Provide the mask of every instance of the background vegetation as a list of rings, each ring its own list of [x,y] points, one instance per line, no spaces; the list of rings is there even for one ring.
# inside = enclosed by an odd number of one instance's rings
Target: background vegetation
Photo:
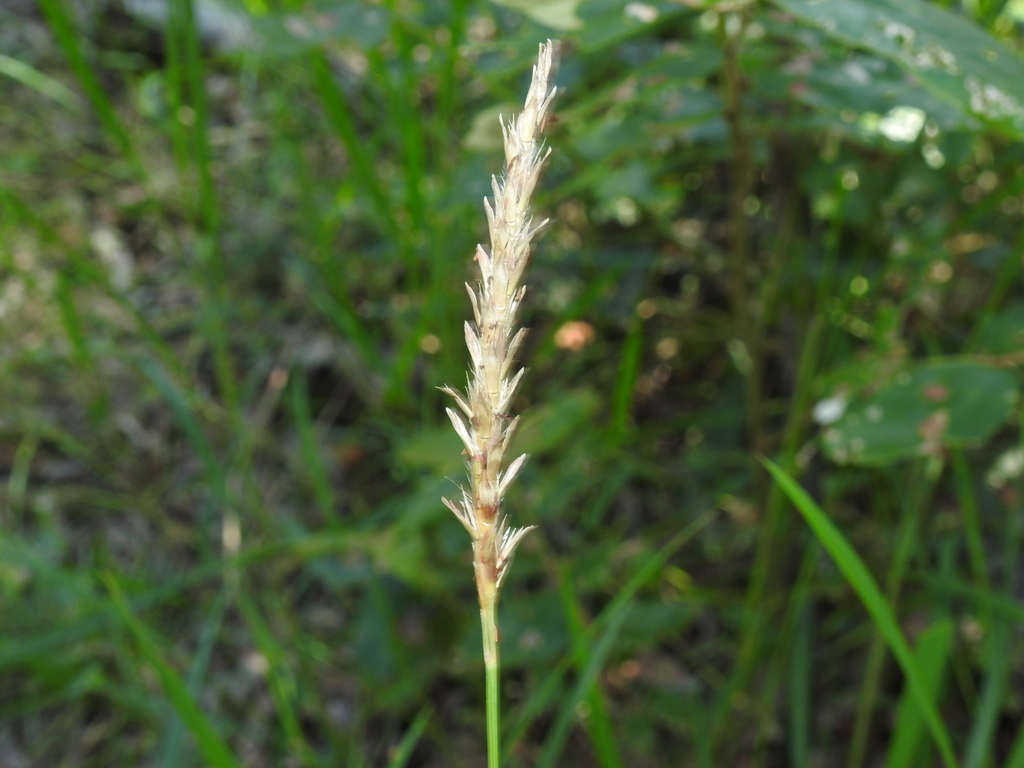
[[[437,385],[463,383],[470,255],[485,233],[481,201],[500,162],[496,114],[520,104],[538,40],[563,38],[562,95],[540,207],[552,220],[527,280],[528,374],[516,411],[526,414],[517,449],[534,455],[510,497],[516,523],[541,527],[524,542],[502,600],[506,747],[511,766],[937,766],[927,723],[858,594],[756,459],[770,456],[807,488],[873,575],[913,649],[915,667],[964,767],[1024,766],[1019,391],[1024,349],[1024,144],[1023,2],[1000,0],[439,1],[9,0],[0,11],[0,766],[482,766],[484,759],[482,662],[467,536],[439,500],[463,468]]]

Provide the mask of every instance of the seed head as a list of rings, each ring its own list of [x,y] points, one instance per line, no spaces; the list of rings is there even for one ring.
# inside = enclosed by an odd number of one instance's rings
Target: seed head
[[[444,503],[453,511],[473,539],[474,565],[481,603],[495,600],[517,544],[531,528],[509,528],[500,508],[504,494],[528,457],[518,457],[502,472],[503,457],[519,420],[509,415],[510,406],[525,369],[515,370],[515,357],[527,330],[516,327],[516,316],[526,290],[521,281],[530,257],[531,240],[548,221],[534,225],[529,204],[549,152],[540,138],[556,89],[551,83],[556,55],[554,43],[542,43],[523,112],[502,126],[506,163],[501,177],[492,177],[493,201],[484,199],[491,246],[478,245],[474,258],[480,269],[480,282],[474,287],[467,284],[474,320],[465,324],[465,337],[471,360],[466,394],[447,386],[441,389],[452,396],[459,410],[446,409],[468,457],[470,485],[458,500],[444,499]]]

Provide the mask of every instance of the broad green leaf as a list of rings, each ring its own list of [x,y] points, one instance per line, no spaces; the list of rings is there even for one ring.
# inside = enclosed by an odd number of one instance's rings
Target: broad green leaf
[[[784,77],[794,99],[814,108],[820,116],[830,118],[831,127],[859,140],[877,143],[883,135],[888,138],[891,131],[880,130],[898,118],[901,110],[918,110],[943,130],[958,130],[966,128],[974,120],[960,110],[921,87],[899,67],[886,59],[872,54],[835,51],[832,45],[819,52],[828,57],[819,60],[805,72],[789,73],[757,73],[754,77]]]
[[[632,2],[628,0],[587,0],[579,5],[578,15],[581,21],[581,27],[576,37],[582,50],[594,51],[606,48],[641,33],[657,22],[663,21],[666,16],[683,12],[692,12],[676,3],[659,0],[648,0],[642,3]]]
[[[882,464],[901,459],[933,453],[941,447],[983,444],[1008,417],[1018,398],[1016,378],[1009,372],[965,360],[942,360],[898,373],[888,385],[875,394],[859,398],[847,408],[842,416],[823,432],[823,445],[829,456],[839,463]]]
[[[594,195],[605,204],[624,197],[644,202],[650,199],[654,194],[655,190],[651,179],[649,166],[645,163],[638,160],[611,171],[595,185]]]
[[[769,460],[764,460],[764,464],[790,501],[801,513],[820,542],[828,552],[869,613],[897,661],[905,677],[912,696],[937,746],[947,768],[956,768],[957,764],[949,734],[935,707],[927,684],[897,621],[891,606],[886,600],[866,566],[840,531],[801,486],[794,481],[786,472]]]
[[[963,111],[1014,134],[1024,133],[1024,63],[1019,56],[967,19],[923,0],[774,0],[777,5],[848,45],[871,51],[900,64],[937,96]]]
[[[273,13],[260,15],[247,19],[259,41],[262,54],[272,56],[290,56],[325,42],[349,44],[364,50],[375,47],[383,41],[389,32],[389,16],[384,8],[359,2],[342,2],[334,4],[312,4],[289,14]]]
[[[1012,303],[992,318],[979,335],[977,346],[977,351],[999,355],[1024,353],[1024,303]]]
[[[704,78],[718,71],[723,61],[723,54],[721,48],[703,39],[697,39],[662,52],[658,56],[638,70],[637,74],[644,79],[645,85],[656,85],[658,82],[683,85]]]
[[[495,4],[518,10],[540,25],[559,31],[575,30],[580,28],[581,22],[576,13],[577,8],[580,4],[580,0],[492,0]]]

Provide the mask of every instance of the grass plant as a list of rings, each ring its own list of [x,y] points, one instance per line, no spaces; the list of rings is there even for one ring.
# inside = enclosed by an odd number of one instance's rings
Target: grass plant
[[[933,767],[1023,768],[1020,422],[1024,312],[1024,122],[1024,25],[1017,2],[916,0],[706,2],[393,0],[168,1],[163,16],[122,0],[0,2],[0,767],[197,768],[208,765],[477,768],[500,750],[501,768]],[[470,345],[480,347],[479,405],[472,386],[453,409],[476,454],[451,431],[439,386],[464,376],[465,256],[487,238],[479,204],[505,149],[494,113],[521,105],[540,39],[566,44],[545,181],[531,196],[553,221],[529,272],[529,299],[475,287]],[[439,501],[466,448],[477,483],[455,507],[472,532],[489,619],[466,609],[465,536]],[[506,579],[513,526],[500,509],[526,509],[545,535],[526,538]],[[531,383],[500,408],[518,374],[512,358],[520,341]],[[503,738],[498,737],[497,601],[500,581]],[[769,456],[808,498],[771,480],[755,454]],[[495,664],[485,687],[478,682],[481,625]],[[937,362],[970,370],[967,382],[930,378]],[[476,263],[495,272],[505,242],[498,236]],[[506,330],[481,316],[501,304],[517,313]],[[226,42],[217,24],[226,17],[249,37]],[[924,399],[885,402],[901,381]],[[494,228],[514,220],[495,199]],[[519,452],[532,459],[512,483]]]
[[[892,598],[883,594],[861,559],[824,512],[802,488],[778,466],[771,462],[766,462],[767,469],[811,527],[818,539],[847,579],[870,614],[884,640],[896,658],[907,680],[910,692],[937,746],[947,768],[956,768],[960,765],[954,754],[951,739],[929,694],[929,687],[923,679],[908,643],[895,618],[892,606]]]
[[[506,491],[528,457],[522,454],[503,469],[503,457],[520,419],[508,413],[525,369],[514,371],[515,357],[525,337],[527,329],[517,327],[517,313],[527,290],[521,281],[530,259],[532,239],[548,221],[535,225],[531,211],[531,200],[550,150],[543,145],[542,132],[557,89],[552,85],[558,47],[550,41],[541,45],[523,111],[502,127],[506,163],[501,177],[492,177],[493,203],[484,198],[491,248],[478,244],[474,259],[480,267],[480,280],[476,289],[467,284],[475,321],[464,325],[471,361],[468,390],[463,394],[448,386],[442,389],[454,398],[463,415],[448,407],[447,413],[468,455],[470,485],[458,500],[443,499],[472,537],[473,564],[481,617],[486,683],[487,752],[489,768],[500,766],[500,662],[497,602],[517,545],[532,527],[510,528],[501,507]]]

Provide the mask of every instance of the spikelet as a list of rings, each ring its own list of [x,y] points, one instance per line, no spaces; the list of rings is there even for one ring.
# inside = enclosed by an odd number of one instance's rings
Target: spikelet
[[[540,50],[523,112],[503,126],[505,167],[500,178],[492,177],[493,202],[484,200],[492,249],[478,245],[474,259],[480,268],[480,282],[475,288],[467,284],[475,322],[465,324],[465,335],[471,361],[468,385],[465,395],[448,386],[441,389],[453,397],[458,408],[446,410],[465,448],[469,467],[470,485],[457,500],[443,499],[472,537],[476,580],[482,609],[493,606],[517,545],[531,528],[509,528],[501,509],[503,495],[528,458],[523,454],[502,470],[504,455],[519,420],[507,414],[525,369],[515,370],[515,355],[525,336],[525,329],[516,329],[516,315],[526,291],[521,281],[530,257],[531,240],[548,221],[535,225],[530,210],[530,201],[549,151],[540,138],[556,90],[551,84],[555,60],[555,45],[549,40]]]

